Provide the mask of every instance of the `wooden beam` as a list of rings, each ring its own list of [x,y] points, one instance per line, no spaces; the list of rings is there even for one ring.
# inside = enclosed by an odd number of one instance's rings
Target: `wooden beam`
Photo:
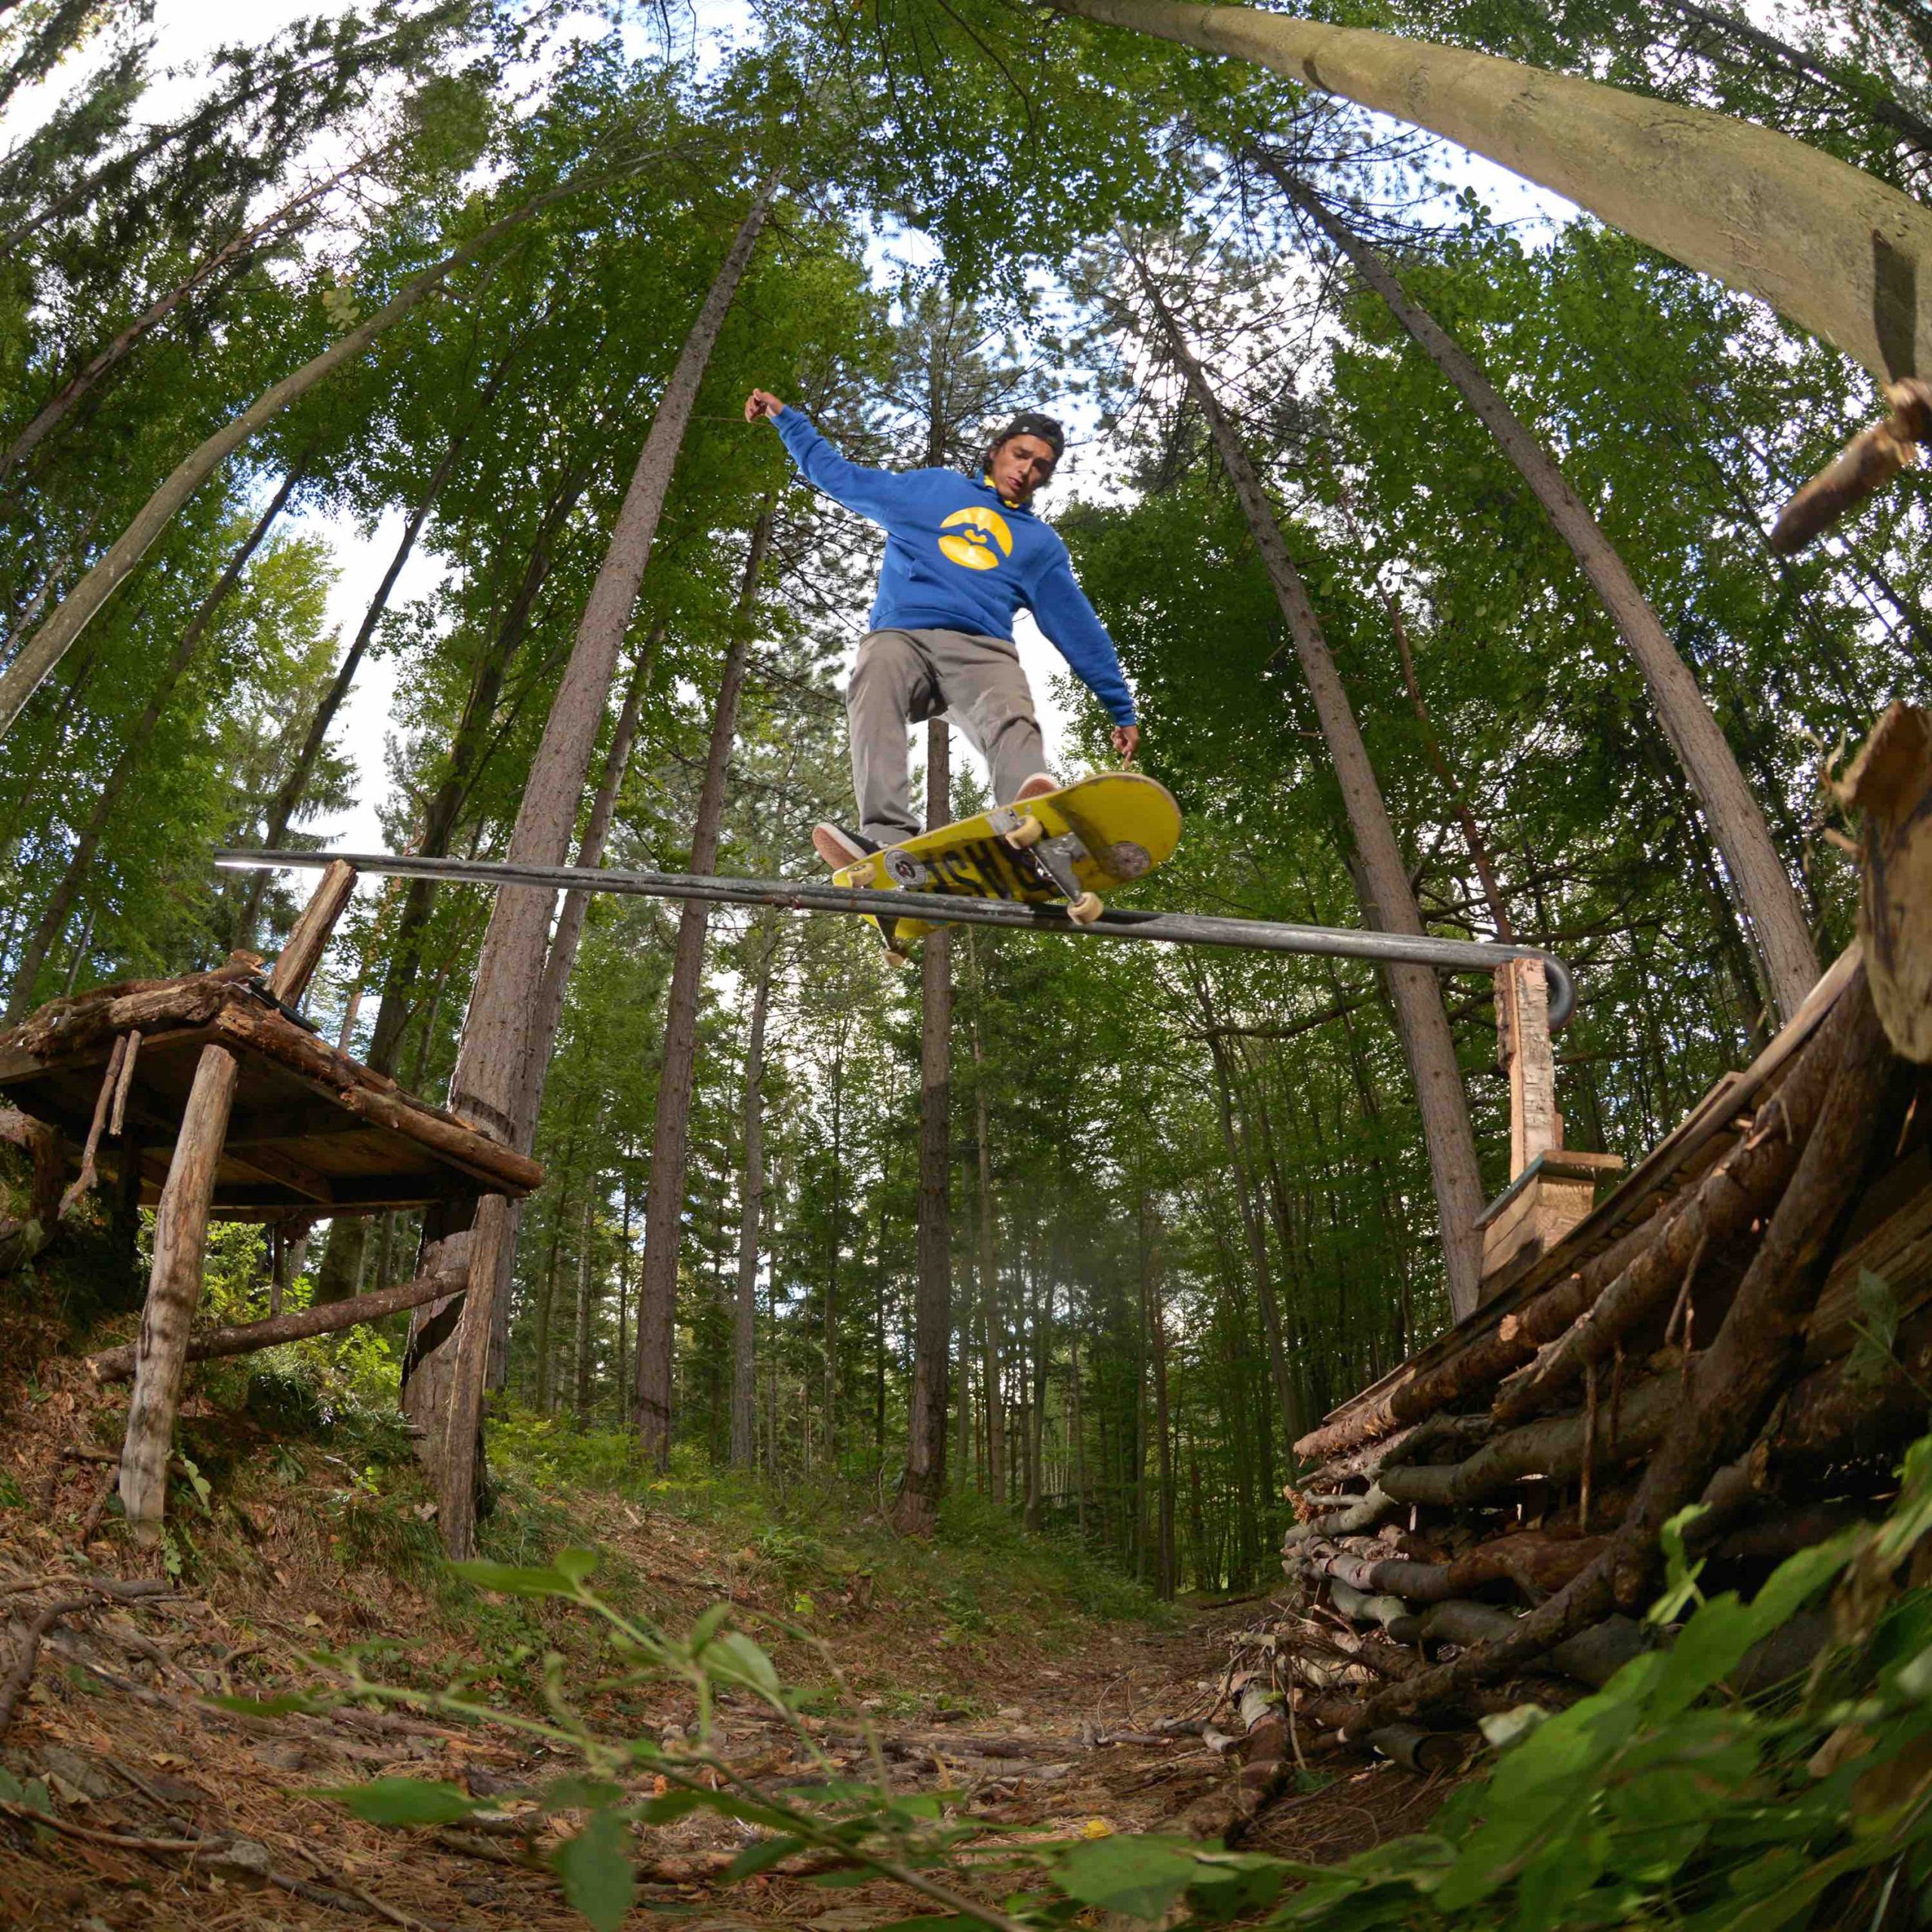
[[[187,1361],[198,1361],[257,1351],[285,1342],[334,1332],[376,1320],[463,1291],[466,1281],[467,1236],[458,1234],[440,1245],[436,1269],[393,1287],[245,1324],[214,1330],[192,1337],[185,1350]],[[125,1380],[134,1371],[137,1349],[131,1345],[102,1352],[87,1358],[86,1366],[97,1380]]]
[[[330,865],[282,949],[269,978],[268,990],[275,998],[291,1007],[298,1004],[319,961],[334,928],[354,891],[357,875],[353,867],[338,860]]]
[[[257,1052],[281,1065],[304,1084],[374,1125],[383,1127],[426,1149],[439,1160],[475,1177],[483,1189],[521,1195],[542,1183],[542,1166],[391,1087],[379,1088],[355,1079],[343,1069],[354,1067],[325,1043],[269,1013],[235,1007],[220,1016],[220,1035],[242,1051]]]
[[[262,1143],[369,1132],[369,1124],[334,1101],[316,1100],[277,1107],[259,1107],[235,1115],[231,1121],[226,1144],[230,1149]]]

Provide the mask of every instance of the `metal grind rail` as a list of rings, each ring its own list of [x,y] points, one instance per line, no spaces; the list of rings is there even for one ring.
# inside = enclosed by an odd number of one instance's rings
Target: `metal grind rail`
[[[1059,907],[901,890],[851,888],[811,882],[725,878],[618,869],[527,866],[503,862],[378,854],[235,849],[217,851],[214,864],[228,870],[321,869],[339,860],[361,872],[494,886],[520,885],[857,915],[872,915],[1097,937],[1421,964],[1448,971],[1492,973],[1509,961],[1532,958],[1542,962],[1549,989],[1549,1026],[1561,1028],[1574,1010],[1574,984],[1566,964],[1553,954],[1533,947],[1197,915],[1108,909],[1093,924],[1077,924]]]

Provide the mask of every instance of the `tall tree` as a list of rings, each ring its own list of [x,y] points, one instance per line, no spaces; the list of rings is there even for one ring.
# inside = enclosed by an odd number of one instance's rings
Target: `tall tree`
[[[1307,589],[1294,562],[1259,472],[1143,258],[1134,257],[1134,270],[1157,331],[1204,417],[1266,567],[1306,681],[1342,795],[1361,876],[1364,913],[1373,927],[1419,935],[1424,929],[1394,830],[1350,703]],[[1477,1306],[1481,1238],[1475,1225],[1484,1200],[1473,1135],[1454,1046],[1435,975],[1427,968],[1391,966],[1385,969],[1427,1140],[1451,1304],[1459,1319]]]
[[[1793,321],[1821,335],[1883,380],[1913,373],[1932,335],[1932,213],[1872,177],[1770,129],[1692,107],[1660,112],[1655,101],[1631,91],[1435,44],[1235,6],[1202,7],[1171,0],[1048,0],[1057,11],[1254,62],[1443,136],[1570,198],[1605,221],[1694,268],[1765,300]]]
[[[772,983],[780,944],[774,921],[762,920],[747,1032],[742,1108],[743,1164],[740,1234],[733,1330],[730,1457],[733,1467],[749,1472],[754,1466],[756,1388],[756,1287],[765,1212],[764,1084],[767,1023]]]
[[[672,1363],[679,1257],[683,1242],[689,1115],[697,1040],[697,1020],[709,906],[694,900],[682,905],[666,1018],[664,1054],[659,1078],[638,1309],[637,1426],[642,1447],[662,1466],[669,1458],[672,1419]],[[744,563],[739,601],[720,674],[705,771],[691,840],[690,867],[701,875],[714,870],[722,826],[726,784],[762,578],[775,515],[768,503],[753,525]]]
[[[894,1525],[903,1534],[930,1536],[936,1525],[937,1504],[946,1484],[946,1407],[952,1312],[950,1210],[950,1037],[952,1001],[949,933],[941,927],[926,936],[921,950],[919,1152],[915,1321],[907,1459],[903,1486],[894,1510]],[[943,717],[928,724],[925,816],[928,829],[947,822],[951,814],[948,725]],[[964,1405],[963,1348],[961,1400]]]
[[[777,192],[775,177],[757,189],[700,308],[655,414],[586,608],[522,796],[507,857],[513,863],[555,866],[564,861],[617,662],[702,377]],[[478,1432],[495,1294],[504,1291],[515,1247],[515,1221],[502,1197],[486,1197],[476,1217],[466,1295],[457,1318],[432,1305],[414,1321],[404,1407],[417,1420],[437,1484],[445,1543],[453,1555],[466,1555],[473,1546]],[[502,1138],[512,1134],[530,1040],[529,1025],[546,956],[554,894],[509,888],[499,893],[484,943],[451,1088],[451,1103]]]
[[[1820,971],[1804,909],[1772,840],[1768,824],[1693,675],[1620,555],[1565,478],[1556,460],[1457,342],[1402,287],[1386,263],[1274,155],[1262,155],[1262,164],[1282,191],[1346,256],[1483,423],[1531,489],[1597,592],[1644,678],[1664,732],[1701,807],[1734,883],[1771,1003],[1786,1019],[1795,1013]]]

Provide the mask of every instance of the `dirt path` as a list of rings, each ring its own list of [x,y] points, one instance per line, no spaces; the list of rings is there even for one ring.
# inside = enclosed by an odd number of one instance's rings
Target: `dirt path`
[[[371,1675],[436,1684],[461,1669],[495,1669],[472,1693],[506,1709],[537,1709],[543,1652],[562,1651],[571,1684],[591,1687],[611,1669],[583,1615],[558,1604],[437,1593],[429,1529],[403,1494],[377,1494],[359,1464],[260,1435],[214,1442],[232,1460],[200,1518],[183,1513],[183,1584],[143,1566],[98,1512],[114,1462],[97,1444],[114,1406],[75,1374],[43,1363],[40,1377],[0,1403],[0,1705],[38,1608],[64,1601],[0,1743],[0,1924],[20,1932],[229,1932],[375,1926],[582,1932],[543,1858],[578,1828],[582,1814],[539,1817],[534,1795],[577,1766],[499,1722],[469,1727],[385,1708],[238,1713],[208,1701],[224,1693],[258,1699],[328,1681],[315,1656],[375,1644]],[[529,1506],[549,1541],[516,1559],[537,1562],[565,1540],[601,1548],[627,1602],[668,1631],[685,1630],[721,1596],[772,1649],[786,1682],[820,1686],[798,1730],[742,1694],[725,1694],[713,1743],[721,1758],[769,1791],[874,1777],[875,1743],[892,1791],[943,1793],[948,1815],[1001,1827],[966,1850],[969,1883],[991,1900],[1022,1881],[982,1861],[1038,1839],[1148,1832],[1213,1836],[1232,1817],[1238,1764],[1192,1733],[1160,1735],[1162,1724],[1214,1710],[1235,1636],[1266,1611],[1260,1602],[1193,1612],[1167,1627],[1082,1614],[1026,1576],[960,1623],[938,1613],[961,1587],[960,1552],[873,1543],[878,1575],[829,1531],[806,1595],[793,1569],[803,1533],[752,1549],[743,1520],[708,1521],[612,1493],[570,1490]],[[780,1871],[726,1887],[718,1876],[746,1843],[747,1828],[701,1810],[644,1834],[640,1906],[704,1932],[781,1924],[851,1932],[934,1909],[911,1891],[882,1881],[833,1890]],[[1289,1795],[1250,1843],[1302,1857],[1334,1857],[1422,1825],[1441,1794],[1389,1766],[1340,1768],[1321,1789]],[[325,1792],[382,1776],[448,1783],[492,1807],[459,1828],[386,1829],[361,1822]],[[580,1692],[602,1735],[684,1742],[697,1715],[689,1690],[657,1684]],[[811,1641],[781,1634],[805,1615]]]
[[[198,1688],[241,1661],[221,1641],[219,1613],[189,1595],[136,1618],[113,1609],[51,1635],[32,1697],[0,1757],[16,1778],[44,1780],[61,1826],[34,1826],[11,1807],[0,1823],[0,1923],[21,1929],[342,1927],[352,1921],[438,1927],[579,1928],[549,1871],[529,1866],[530,1846],[510,1822],[529,1809],[521,1795],[566,1768],[500,1727],[469,1729],[361,1709],[248,1718],[208,1706]],[[992,1715],[961,1719],[938,1704],[921,1718],[873,1721],[894,1789],[957,1792],[958,1805],[1025,1838],[1210,1829],[1229,1812],[1233,1767],[1192,1734],[1143,1742],[1161,1721],[1208,1708],[1243,1613],[1220,1611],[1162,1634],[1113,1625],[1057,1664],[974,1672],[974,1691],[1001,1697]],[[745,1841],[729,1821],[700,1812],[651,1835],[654,1866],[639,1905],[674,1908],[694,1932],[781,1923],[851,1932],[931,1907],[886,1883],[834,1891],[779,1875],[724,1889],[712,1875]],[[1253,1842],[1302,1857],[1341,1855],[1422,1823],[1435,1795],[1384,1765],[1342,1772],[1321,1791],[1289,1797]],[[361,1823],[315,1791],[382,1774],[449,1781],[503,1807],[483,1829],[386,1831]],[[721,1714],[724,1753],[778,1784],[812,1767],[778,1721],[735,1703]],[[865,1777],[870,1756],[860,1724],[833,1717],[806,1722],[834,1771]],[[671,1731],[680,1716],[675,1698],[653,1713]],[[988,1873],[989,1897],[1014,1881]]]

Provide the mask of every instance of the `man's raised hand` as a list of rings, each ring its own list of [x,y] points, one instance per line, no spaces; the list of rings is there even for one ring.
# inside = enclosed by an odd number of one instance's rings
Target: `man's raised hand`
[[[744,411],[746,420],[750,423],[761,419],[774,417],[786,407],[782,400],[770,392],[755,388],[747,398]]]
[[[1124,764],[1131,764],[1135,757],[1140,740],[1140,731],[1137,724],[1114,726],[1112,734],[1113,747]]]

